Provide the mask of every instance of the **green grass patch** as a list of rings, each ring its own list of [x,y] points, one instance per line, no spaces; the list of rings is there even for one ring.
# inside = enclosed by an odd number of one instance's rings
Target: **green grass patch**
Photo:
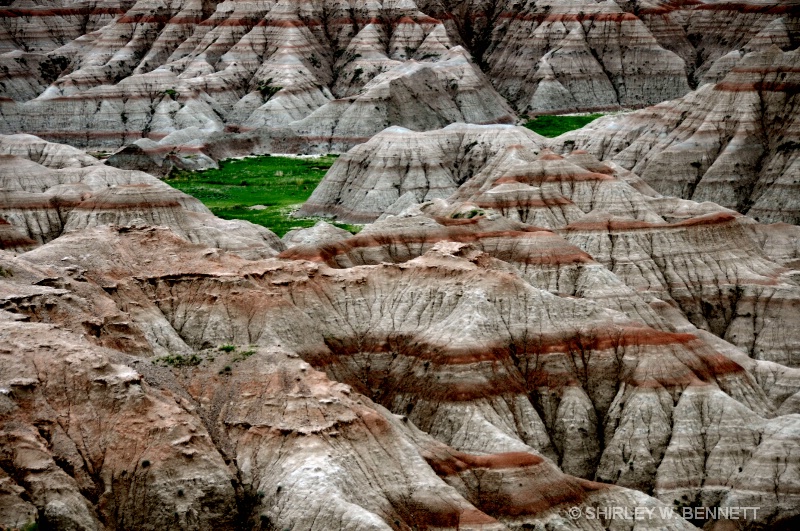
[[[174,171],[165,182],[201,201],[217,216],[224,219],[242,219],[267,227],[281,237],[291,229],[311,227],[319,220],[310,218],[295,219],[289,216],[309,197],[336,159],[335,154],[316,158],[297,158],[266,155],[237,160],[220,161],[220,168],[194,172],[188,171]],[[356,234],[361,227],[334,223],[334,224]],[[262,204],[263,209],[255,210],[248,208]]]
[[[553,138],[570,131],[581,128],[600,117],[604,116],[604,114],[598,113],[594,114],[577,116],[549,115],[542,115],[529,120],[525,123],[525,127],[541,135],[549,138]]]

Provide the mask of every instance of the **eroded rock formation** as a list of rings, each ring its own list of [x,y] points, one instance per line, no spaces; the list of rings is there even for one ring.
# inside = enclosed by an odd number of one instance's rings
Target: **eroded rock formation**
[[[111,149],[135,143],[156,160],[171,152],[179,165],[192,166],[191,155],[210,155],[222,145],[248,152],[254,142],[266,151],[273,143],[301,150],[346,150],[390,124],[427,131],[455,122],[512,123],[515,114],[640,107],[682,96],[701,83],[716,81],[728,71],[742,54],[775,46],[787,51],[798,44],[798,8],[793,2],[622,2],[585,0],[565,2],[457,1],[384,2],[347,5],[335,2],[204,2],[185,0],[164,4],[143,0],[136,2],[89,2],[48,5],[13,3],[3,10],[0,29],[0,133],[24,132],[77,145]]]
[[[798,8],[795,1],[598,1],[218,2],[14,2],[0,10],[0,133],[0,165],[0,528],[58,529],[343,530],[588,530],[791,529],[800,516],[800,236],[797,225],[797,118]],[[158,180],[173,168],[199,169],[236,154],[345,150],[299,213],[365,225],[356,236],[325,222],[278,237],[262,226],[215,218],[203,204]],[[654,105],[646,110],[608,117],[552,141],[512,124],[524,114]],[[759,508],[740,521],[684,520],[682,508]],[[590,518],[595,507],[648,511],[646,518]],[[91,153],[49,140],[92,147]]]
[[[707,84],[683,98],[664,103],[629,115],[605,117],[579,131],[565,134],[555,143],[563,153],[577,148],[587,150],[599,158],[612,161],[635,172],[662,194],[702,201],[712,201],[769,223],[777,222],[800,223],[798,183],[800,138],[797,120],[798,77],[797,66],[800,62],[798,50],[784,52],[773,46],[764,51],[750,53],[739,59],[729,73],[718,84]]]
[[[0,150],[21,155],[0,155],[0,217],[3,221],[2,250],[24,248],[33,242],[46,243],[65,233],[105,224],[128,226],[157,225],[170,227],[177,233],[198,244],[259,256],[271,256],[285,248],[277,236],[265,228],[237,220],[227,221],[215,217],[197,200],[171,187],[145,172],[122,170],[104,165],[91,157],[75,155],[79,150],[64,145],[48,143],[29,135],[0,136]]]
[[[795,233],[758,223],[720,206],[661,196],[630,171],[579,151],[563,158],[542,147],[541,136],[510,126],[450,126],[439,132],[389,130],[337,161],[355,180],[322,184],[320,191],[360,187],[362,198],[337,205],[340,210],[364,204],[372,189],[410,187],[369,210],[381,218],[351,237],[326,224],[286,235],[286,244],[249,241],[246,251],[192,235],[192,200],[168,194],[141,174],[98,165],[53,170],[18,156],[13,159],[26,173],[9,174],[8,183],[31,201],[57,189],[59,198],[87,194],[66,216],[75,228],[0,252],[0,332],[3,336],[2,419],[4,491],[1,515],[53,525],[84,529],[173,527],[192,528],[410,529],[427,525],[446,529],[617,528],[614,522],[569,518],[566,509],[607,506],[659,508],[654,519],[630,522],[629,529],[691,529],[691,522],[672,517],[675,506],[760,507],[745,527],[758,530],[797,517],[797,416],[800,406],[798,287],[791,254],[775,250]],[[131,202],[147,206],[140,220],[121,223]],[[447,198],[427,195],[438,187],[432,175],[448,176]],[[19,203],[18,212],[49,211]],[[123,176],[142,180],[134,185],[116,183]],[[431,165],[415,163],[430,150]]]

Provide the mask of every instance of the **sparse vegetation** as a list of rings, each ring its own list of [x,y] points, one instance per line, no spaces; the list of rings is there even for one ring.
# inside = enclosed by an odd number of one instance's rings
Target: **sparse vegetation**
[[[242,351],[238,352],[234,358],[233,357],[233,362],[242,361],[248,358],[256,353],[256,351],[251,349],[251,350]]]
[[[278,92],[284,87],[272,85],[272,78],[267,79],[267,80],[259,82],[257,87],[262,96],[263,97],[268,100],[274,96]]]
[[[169,355],[160,357],[155,359],[154,362],[163,366],[169,366],[177,368],[192,366],[197,366],[203,361],[197,354],[193,354],[185,356],[180,354],[171,354]]]
[[[236,349],[237,348],[233,345],[229,344],[223,344],[218,347],[219,350],[223,352],[230,353],[235,351]]]
[[[452,219],[471,219],[475,217],[485,215],[485,211],[477,209],[473,209],[471,210],[462,212],[458,212],[452,215]]]
[[[293,228],[312,227],[319,219],[297,219],[289,217],[312,193],[336,158],[332,155],[314,158],[273,157],[268,155],[238,160],[228,160],[220,163],[220,168],[195,172],[185,171],[176,171],[165,181],[172,186],[200,200],[216,215],[224,219],[243,219],[266,227],[281,236]],[[345,224],[335,224],[353,233],[358,232],[359,227]]]
[[[13,272],[0,266],[0,278],[6,278],[11,277],[13,276]]]
[[[563,115],[544,115],[532,118],[525,123],[525,127],[545,137],[552,138],[573,130],[581,128],[604,115],[602,113],[586,115],[573,115],[569,116]]]

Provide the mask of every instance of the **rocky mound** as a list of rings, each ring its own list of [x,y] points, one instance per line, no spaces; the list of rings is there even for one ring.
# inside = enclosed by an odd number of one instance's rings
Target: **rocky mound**
[[[800,141],[797,113],[799,51],[783,52],[774,46],[768,50],[744,55],[720,83],[706,85],[685,97],[628,115],[603,118],[581,130],[564,135],[555,143],[563,153],[578,148],[587,150],[597,157],[615,162],[635,172],[662,194],[702,201],[712,201],[765,222],[800,223],[800,209],[797,177]]]
[[[210,247],[222,248],[254,256],[271,256],[286,248],[276,235],[264,228],[240,220],[226,221],[215,217],[199,201],[172,188],[148,174],[136,171],[128,171],[102,165],[90,158],[81,158],[74,155],[75,148],[44,142],[27,134],[10,138],[0,136],[0,149],[21,153],[54,167],[47,167],[28,158],[0,154],[0,217],[3,221],[2,249],[17,250],[51,241],[64,233],[107,224],[124,226],[135,225],[167,226],[190,241]]]
[[[439,198],[447,198],[455,192],[461,184],[478,172],[498,152],[510,146],[523,145],[537,154],[545,141],[542,137],[522,127],[504,126],[481,126],[454,124],[443,129],[424,133],[417,133],[405,128],[392,127],[383,131],[365,143],[356,147],[338,159],[297,215],[337,216],[342,221],[360,223],[373,221],[397,203],[397,207]]]

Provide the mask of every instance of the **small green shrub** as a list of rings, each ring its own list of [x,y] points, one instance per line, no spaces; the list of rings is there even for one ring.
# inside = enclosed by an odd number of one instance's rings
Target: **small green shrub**
[[[459,212],[452,215],[452,219],[471,219],[475,217],[485,215],[485,211],[477,209],[473,209],[465,212]]]
[[[155,359],[154,362],[163,366],[169,366],[177,368],[191,366],[197,366],[203,361],[196,353],[189,356],[186,356],[178,354],[171,354],[166,356],[160,357]]]
[[[247,351],[242,351],[238,353],[237,354],[233,359],[234,362],[241,361],[248,358],[257,352],[254,350],[245,350]]]
[[[275,86],[271,85],[272,81],[272,78],[267,79],[267,80],[259,82],[257,87],[262,96],[268,100],[272,98],[276,93],[284,88],[281,86]]]
[[[236,350],[236,346],[229,344],[223,344],[218,347],[218,350],[228,353],[232,352]]]

